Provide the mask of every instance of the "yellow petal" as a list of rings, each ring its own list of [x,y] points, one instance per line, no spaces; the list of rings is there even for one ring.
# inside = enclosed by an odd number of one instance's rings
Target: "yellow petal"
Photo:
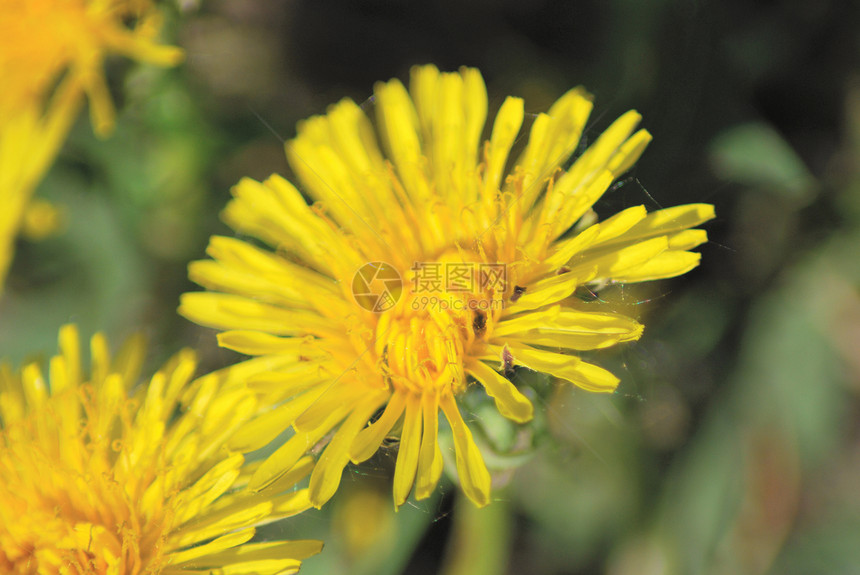
[[[408,94],[402,84],[396,80],[385,83],[378,83],[374,89],[377,100],[377,118],[382,139],[389,156],[392,160],[406,192],[415,202],[422,202],[430,193],[423,171],[423,161],[421,145],[417,130],[418,126],[418,118]]]
[[[522,365],[537,372],[549,374],[572,383],[586,390],[596,392],[611,392],[616,389],[619,381],[613,374],[597,366],[583,362],[580,358],[531,348],[509,346],[515,365]],[[498,349],[501,353],[501,347],[491,346],[492,350]]]
[[[295,492],[282,496],[278,497],[273,500],[273,513],[282,518],[294,516],[310,509],[313,505],[310,500],[308,489],[302,489]]]
[[[177,514],[176,519],[180,525],[188,519],[197,516],[199,512],[210,504],[232,486],[239,474],[239,470],[244,460],[241,454],[236,453],[231,455],[214,466],[191,486],[182,493],[185,503],[182,508],[182,512]]]
[[[306,455],[299,460],[288,472],[280,477],[276,482],[272,483],[262,495],[267,497],[270,493],[278,493],[287,490],[293,489],[295,485],[311,473],[314,468],[315,462],[312,456]]]
[[[516,302],[509,303],[506,308],[506,314],[512,314],[534,309],[555,303],[571,295],[577,287],[597,277],[598,270],[595,265],[590,270],[580,271],[580,274],[566,273],[546,278],[526,286],[526,290]]]
[[[607,165],[607,168],[612,172],[614,177],[617,178],[631,168],[641,155],[652,139],[651,134],[644,129],[638,131],[622,144]]]
[[[297,462],[342,420],[346,417],[349,411],[348,407],[344,407],[332,413],[318,428],[302,433],[298,433],[267,458],[255,471],[248,484],[248,489],[253,492],[257,492],[271,485],[296,465]]]
[[[313,309],[315,305],[305,300],[306,290],[303,294],[295,290],[290,290],[283,284],[273,281],[269,281],[261,275],[254,275],[232,269],[219,262],[211,260],[192,261],[188,266],[188,275],[190,280],[209,290],[236,294],[266,302],[288,307]]]
[[[596,267],[598,278],[616,279],[622,277],[626,273],[646,263],[650,260],[668,249],[668,239],[664,236],[643,241],[618,250],[614,250],[601,255],[586,252],[570,261],[570,275],[582,275]]]
[[[715,217],[714,206],[707,204],[690,204],[659,210],[652,212],[622,235],[616,238],[610,238],[609,244],[611,245],[642,240],[658,236],[668,235],[695,227]]]
[[[328,381],[333,381],[334,377],[323,362],[313,361],[303,361],[299,360],[280,369],[249,375],[245,381],[247,389],[257,393],[266,394],[268,401],[277,401],[284,398],[288,398],[300,393],[318,384]]]
[[[290,427],[298,416],[305,412],[309,406],[321,396],[326,390],[326,385],[320,385],[315,389],[311,390],[284,404],[276,407],[245,424],[232,436],[229,442],[229,448],[244,452],[248,452],[261,448],[269,443]]]
[[[242,330],[233,330],[216,334],[219,345],[246,355],[293,354],[298,354],[302,347],[309,347],[309,342],[302,338],[280,337],[258,331]]]
[[[350,450],[350,458],[355,463],[359,463],[368,459],[378,450],[385,437],[392,429],[403,413],[406,405],[406,393],[394,392],[391,397],[383,413],[379,419],[359,432]]]
[[[73,325],[68,324],[61,327],[59,333],[59,341],[60,351],[63,358],[66,370],[66,378],[69,383],[76,383],[82,381],[81,363],[80,361],[81,355],[79,337],[77,327]],[[103,365],[108,363],[106,352],[106,345],[103,336],[97,336],[102,340],[100,344],[93,339],[94,349],[98,349],[101,353],[98,357],[94,357],[94,362],[98,364],[102,369],[103,377],[107,375],[108,365]],[[58,388],[54,391],[60,391]]]
[[[355,406],[354,410],[336,432],[332,440],[323,452],[311,476],[309,488],[309,499],[314,506],[319,508],[333,496],[339,486],[343,471],[349,461],[349,449],[361,428],[365,426],[367,422],[376,410],[387,398],[387,392],[375,394]]]
[[[631,269],[617,275],[614,279],[628,283],[670,278],[686,273],[698,266],[701,259],[701,254],[695,252],[679,251],[670,250],[658,255],[642,265]]]
[[[331,412],[344,408],[352,409],[367,396],[367,390],[340,379],[333,379],[332,383],[322,386],[324,393],[304,410],[292,426],[298,431],[303,431],[315,428],[322,424]]]
[[[617,170],[626,164],[625,158],[639,148],[636,144],[631,147],[625,147],[625,143],[641,120],[641,115],[634,110],[630,110],[615,120],[611,126],[601,134],[598,138],[579,159],[575,164],[583,163],[582,169],[584,173],[592,172],[597,169],[605,168],[612,172]],[[631,139],[635,143],[644,136],[635,136]],[[617,176],[613,173],[613,180]],[[575,165],[573,169],[577,169]]]
[[[259,560],[288,558],[296,560],[302,560],[317,554],[322,550],[323,542],[315,540],[294,540],[294,541],[254,543],[226,550],[207,557],[207,564],[213,566]]]
[[[550,270],[555,270],[563,266],[569,262],[573,256],[589,247],[596,239],[600,233],[600,224],[594,224],[571,238],[562,241],[555,244],[555,251],[544,260],[546,267]]]
[[[312,143],[307,139],[301,137],[286,143],[286,151],[288,159],[300,180],[315,198],[325,206],[328,215],[344,229],[353,233],[369,253],[377,253],[388,248],[385,238],[380,234],[369,196],[362,188],[360,182],[353,179],[348,166],[341,158],[337,152],[327,145]]]
[[[669,236],[668,235],[669,249],[682,251],[691,249],[700,245],[707,241],[707,231],[699,229],[692,229],[679,232]]]
[[[224,513],[219,511],[213,512],[203,512],[199,510],[194,513],[201,518],[171,532],[171,543],[179,548],[189,546],[235,530],[245,526],[258,524],[270,517],[273,506],[272,501],[264,501],[256,503],[251,503],[235,507]]]
[[[525,170],[526,176],[523,182],[524,192],[521,202],[525,211],[531,207],[543,186],[543,180],[551,176],[553,171],[573,154],[592,109],[592,97],[583,88],[579,87],[568,91],[555,103],[546,114],[539,114],[532,127],[527,147],[517,164]]]
[[[465,123],[464,148],[469,157],[467,168],[472,171],[476,166],[476,159],[487,115],[487,93],[485,84],[479,69],[462,67],[460,73],[463,79]]]
[[[182,565],[201,558],[209,554],[219,552],[229,548],[238,546],[248,541],[255,535],[255,528],[248,528],[237,532],[232,533],[219,537],[211,542],[182,551],[177,552],[170,554],[171,565]]]
[[[451,426],[454,439],[457,465],[457,470],[462,488],[469,499],[479,507],[486,506],[490,502],[491,479],[483,459],[472,437],[471,432],[463,421],[455,401],[451,395],[444,393],[440,399],[440,404]]]
[[[494,122],[488,150],[487,163],[484,180],[484,195],[491,197],[499,190],[505,166],[512,145],[522,125],[524,114],[524,103],[522,99],[513,97],[507,97],[498,112]]]
[[[259,302],[240,296],[206,292],[192,292],[181,295],[179,313],[197,323],[221,329],[238,329],[262,331],[277,335],[303,335],[309,333],[330,333],[334,329],[330,322],[313,312],[293,311]]]
[[[220,261],[233,269],[256,273],[285,284],[295,291],[309,291],[327,293],[338,293],[335,283],[332,279],[307,268],[289,261],[275,254],[268,252],[239,239],[221,236],[212,236],[205,252],[213,258]]]
[[[638,339],[641,335],[643,326],[637,322],[623,315],[594,312],[581,312],[554,306],[547,309],[520,315],[500,322],[493,332],[493,339],[512,339],[535,345],[544,345],[579,350],[600,349],[620,342]]]
[[[597,171],[586,180],[581,179],[581,175],[571,170],[561,176],[553,188],[562,195],[557,214],[553,212],[551,217],[546,219],[552,227],[549,237],[555,239],[568,230],[600,199],[614,180],[614,175],[609,170],[603,169]]]
[[[406,401],[405,420],[395,467],[393,486],[394,503],[397,508],[405,502],[412,488],[417,470],[420,448],[420,437],[422,426],[421,402],[420,396],[413,394],[407,394]]]
[[[619,236],[623,234],[640,222],[646,217],[647,213],[644,206],[640,205],[638,206],[632,206],[620,212],[601,222],[599,226],[599,233],[593,243],[598,244]]]
[[[440,72],[435,65],[415,66],[410,69],[410,82],[409,91],[411,95],[424,138],[428,139],[432,138],[432,128],[436,105]]]
[[[435,390],[426,392],[422,397],[423,429],[415,486],[415,499],[420,500],[425,499],[433,493],[437,484],[443,468],[443,461],[441,451],[438,444],[438,426],[439,412],[438,395]]]
[[[494,398],[496,406],[502,415],[518,423],[525,423],[533,418],[533,407],[531,403],[508,379],[501,375],[481,361],[470,361],[466,367],[466,371],[477,379],[485,388],[489,396]]]

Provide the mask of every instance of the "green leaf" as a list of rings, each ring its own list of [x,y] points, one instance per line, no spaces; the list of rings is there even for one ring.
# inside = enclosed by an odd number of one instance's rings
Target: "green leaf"
[[[713,169],[719,177],[752,187],[765,189],[789,199],[806,203],[812,199],[817,183],[797,154],[778,132],[765,123],[750,123],[728,129],[716,136],[710,145],[709,158]]]

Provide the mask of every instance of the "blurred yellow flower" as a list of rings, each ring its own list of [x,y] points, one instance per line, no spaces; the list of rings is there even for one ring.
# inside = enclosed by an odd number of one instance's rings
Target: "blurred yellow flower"
[[[52,574],[233,573],[271,574],[297,571],[302,559],[321,550],[319,541],[288,541],[249,543],[256,525],[300,512],[309,507],[307,490],[291,491],[293,485],[311,470],[313,459],[304,457],[270,491],[253,494],[240,488],[249,480],[242,455],[226,451],[224,441],[254,408],[254,399],[246,394],[214,394],[228,372],[217,372],[190,382],[195,368],[194,354],[186,350],[176,355],[130,397],[129,389],[137,380],[144,352],[141,340],[131,340],[112,361],[105,338],[98,334],[91,340],[91,377],[83,376],[77,330],[71,325],[60,330],[60,355],[51,358],[47,381],[37,364],[29,364],[16,374],[6,365],[0,367],[0,566],[2,573]]]
[[[103,72],[104,59],[116,54],[156,65],[171,66],[181,61],[183,54],[179,48],[157,45],[156,37],[161,25],[161,16],[150,0],[4,0],[0,5],[0,138],[0,292],[13,254],[13,243],[33,192],[52,162],[65,139],[85,96],[89,99],[92,124],[97,134],[106,136],[113,127],[115,113]]]
[[[303,121],[285,150],[304,192],[317,201],[310,207],[292,184],[276,174],[262,183],[247,179],[236,185],[223,217],[237,232],[254,236],[277,250],[277,254],[236,238],[212,237],[208,251],[213,260],[191,263],[190,278],[215,293],[185,293],[179,311],[194,322],[228,331],[219,335],[220,345],[257,357],[245,363],[262,373],[247,382],[272,409],[237,434],[231,446],[245,451],[260,448],[291,424],[296,433],[259,468],[249,487],[259,490],[274,481],[310,447],[331,436],[310,478],[311,501],[319,507],[335,493],[346,463],[367,460],[390,433],[401,437],[393,486],[395,505],[403,504],[413,489],[418,500],[431,495],[444,465],[437,438],[440,408],[452,428],[459,480],[466,495],[480,507],[490,501],[491,477],[456,402],[471,380],[480,383],[503,415],[518,423],[531,420],[534,406],[507,377],[519,366],[550,374],[591,391],[613,392],[619,380],[610,373],[567,352],[602,348],[641,337],[642,325],[622,315],[596,312],[581,302],[568,300],[579,285],[607,282],[638,282],[681,275],[698,265],[700,254],[686,251],[706,241],[706,231],[688,229],[714,217],[711,205],[693,204],[647,213],[644,206],[633,206],[598,224],[591,208],[611,183],[632,166],[652,137],[644,130],[634,131],[641,117],[634,111],[624,114],[568,166],[592,108],[591,96],[579,87],[566,93],[546,113],[535,116],[526,144],[510,170],[510,153],[524,122],[523,100],[507,97],[495,118],[488,141],[482,142],[488,98],[480,72],[468,68],[442,75],[433,65],[413,68],[409,93],[397,79],[375,85],[377,131],[386,154],[379,148],[373,126],[356,103],[344,99],[323,116]]]

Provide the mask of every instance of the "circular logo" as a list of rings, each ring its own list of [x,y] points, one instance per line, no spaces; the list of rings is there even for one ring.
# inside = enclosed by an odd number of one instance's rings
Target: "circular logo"
[[[366,310],[377,313],[384,312],[394,307],[402,294],[402,282],[399,272],[392,266],[384,262],[370,262],[359,268],[354,277],[352,285],[352,292],[357,303]]]

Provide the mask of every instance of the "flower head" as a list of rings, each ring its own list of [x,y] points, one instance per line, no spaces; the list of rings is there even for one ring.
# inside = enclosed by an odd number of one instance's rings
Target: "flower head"
[[[53,94],[62,98],[66,91],[85,94],[89,97],[91,118],[96,132],[104,134],[113,127],[114,110],[102,69],[107,56],[118,55],[157,65],[169,66],[177,64],[183,57],[182,51],[174,47],[160,45],[155,41],[163,19],[151,0],[5,0],[0,11],[0,27],[5,41],[0,56],[0,77],[5,88],[0,96],[0,117],[6,118],[9,111],[26,109],[34,105],[50,114]]]
[[[346,99],[299,125],[297,137],[286,145],[288,159],[304,191],[316,201],[310,207],[292,184],[276,175],[261,183],[246,178],[237,185],[223,216],[230,226],[275,248],[276,253],[235,238],[212,237],[208,250],[213,260],[192,263],[189,276],[213,293],[185,293],[179,311],[193,321],[228,331],[219,335],[220,345],[259,357],[247,363],[269,370],[247,382],[272,409],[237,435],[236,449],[257,449],[290,425],[297,433],[259,468],[250,486],[259,489],[274,480],[308,448],[332,434],[310,479],[311,501],[320,506],[335,493],[345,464],[369,459],[388,434],[400,433],[394,480],[394,503],[401,505],[413,489],[419,500],[432,493],[443,467],[437,436],[441,409],[453,432],[458,475],[465,494],[478,505],[489,503],[491,478],[456,401],[472,381],[481,384],[503,415],[518,423],[532,419],[533,405],[507,376],[518,366],[546,373],[591,391],[612,392],[620,381],[609,372],[578,357],[575,352],[606,347],[641,337],[642,325],[622,315],[600,312],[569,298],[578,286],[598,282],[636,282],[676,276],[697,266],[700,255],[687,250],[707,241],[705,231],[688,229],[714,217],[711,205],[694,204],[647,213],[643,206],[633,206],[598,224],[591,205],[634,163],[652,137],[644,130],[634,131],[641,117],[631,110],[616,121],[588,148],[571,162],[592,107],[591,96],[579,87],[564,94],[546,113],[535,116],[524,148],[515,162],[509,155],[524,123],[524,101],[510,96],[502,105],[483,144],[488,97],[480,73],[473,68],[442,74],[433,66],[413,68],[409,92],[397,79],[375,85],[376,130],[358,105]]]
[[[217,395],[213,393],[225,375],[216,373],[191,382],[196,360],[188,350],[175,356],[129,398],[129,389],[136,380],[144,351],[139,341],[133,339],[113,361],[101,334],[92,339],[91,377],[83,376],[76,328],[67,325],[60,332],[61,354],[51,359],[48,380],[34,363],[15,373],[5,364],[0,371],[0,571],[5,573],[122,574],[163,573],[280,573],[297,571],[301,559],[319,551],[319,541],[249,543],[256,525],[309,508],[306,490],[282,493],[310,471],[312,459],[302,458],[271,491],[254,494],[238,490],[248,479],[241,455],[225,451],[222,443],[254,408],[254,398],[233,394]]]
[[[158,45],[155,39],[161,24],[161,15],[150,0],[4,0],[0,5],[0,35],[4,39],[0,48],[0,115],[0,291],[12,254],[12,246],[33,191],[52,162],[65,139],[85,96],[89,99],[92,124],[99,135],[107,135],[113,127],[115,113],[103,71],[104,60],[109,56],[118,55],[153,64],[167,66],[177,64],[184,56],[178,48]]]

